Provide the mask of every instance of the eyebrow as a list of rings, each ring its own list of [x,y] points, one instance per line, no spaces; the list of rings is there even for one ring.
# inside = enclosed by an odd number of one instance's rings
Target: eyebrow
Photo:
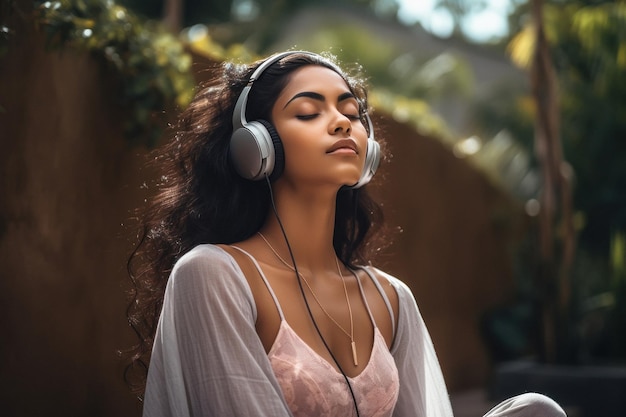
[[[319,93],[313,92],[305,91],[296,94],[287,102],[283,108],[284,109],[293,101],[298,98],[303,97],[311,98],[311,99],[323,102],[325,102],[325,97]],[[337,101],[340,102],[349,99],[357,99],[352,92],[346,92],[339,95]]]

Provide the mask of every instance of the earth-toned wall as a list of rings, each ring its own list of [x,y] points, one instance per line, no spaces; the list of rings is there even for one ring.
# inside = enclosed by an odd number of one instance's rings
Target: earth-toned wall
[[[96,62],[87,55],[68,50],[61,52],[45,52],[43,37],[32,33],[29,25],[18,20],[8,54],[0,59],[0,143],[0,317],[2,332],[0,347],[0,402],[4,416],[128,416],[139,406],[122,381],[122,367],[116,351],[128,347],[133,340],[125,321],[126,295],[125,263],[134,239],[125,224],[144,197],[140,185],[147,173],[141,169],[144,149],[130,148],[122,138],[121,115],[112,84]]]

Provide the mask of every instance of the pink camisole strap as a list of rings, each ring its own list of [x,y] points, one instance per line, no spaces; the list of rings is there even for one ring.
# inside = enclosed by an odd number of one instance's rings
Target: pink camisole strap
[[[294,417],[315,416],[356,416],[354,403],[343,375],[302,340],[285,319],[281,306],[270,284],[255,258],[243,249],[232,246],[249,257],[257,269],[276,305],[281,321],[279,330],[268,356],[276,377],[280,385],[286,402]],[[391,417],[397,400],[399,389],[398,372],[393,358],[388,349],[384,338],[377,327],[366,298],[358,275],[354,273],[365,305],[374,329],[374,341],[369,360],[362,372],[349,380],[353,390],[361,417]],[[393,316],[389,302],[384,292],[375,278],[367,269],[363,268],[381,293],[393,320]]]

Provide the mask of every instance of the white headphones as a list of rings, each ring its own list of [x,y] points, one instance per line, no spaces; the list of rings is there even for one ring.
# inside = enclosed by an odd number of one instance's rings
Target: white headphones
[[[239,97],[236,103],[233,115],[233,132],[230,142],[230,157],[239,175],[250,180],[260,180],[268,176],[271,180],[275,180],[283,173],[285,157],[281,140],[271,123],[265,120],[247,121],[245,116],[248,98],[253,84],[267,68],[284,57],[294,54],[304,54],[315,57],[320,57],[319,55],[305,51],[289,51],[273,55],[268,58],[254,71]],[[359,181],[354,185],[350,187],[356,189],[368,183],[376,172],[380,162],[380,146],[374,139],[373,125],[367,112],[365,116],[368,126],[368,134],[365,164]],[[337,67],[336,72],[342,73]]]

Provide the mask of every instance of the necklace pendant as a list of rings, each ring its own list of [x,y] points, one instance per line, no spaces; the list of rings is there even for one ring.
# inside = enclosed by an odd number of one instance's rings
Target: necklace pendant
[[[357,357],[356,346],[354,341],[351,341],[351,345],[353,358],[354,365],[355,367],[358,366],[358,361]]]

